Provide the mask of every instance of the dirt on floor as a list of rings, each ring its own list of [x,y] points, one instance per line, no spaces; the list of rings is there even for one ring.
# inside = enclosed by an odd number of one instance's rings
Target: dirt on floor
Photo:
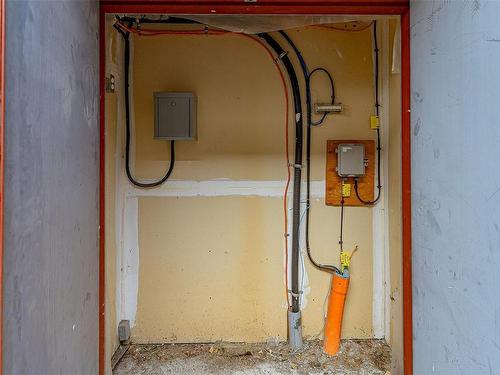
[[[389,346],[382,340],[343,340],[340,352],[335,357],[329,357],[323,353],[321,340],[306,342],[304,349],[299,352],[293,353],[285,342],[275,343],[238,343],[184,344],[132,345],[113,371],[113,375],[154,375],[177,374],[187,375],[196,374],[247,375],[304,374],[367,375],[390,375],[391,358]]]

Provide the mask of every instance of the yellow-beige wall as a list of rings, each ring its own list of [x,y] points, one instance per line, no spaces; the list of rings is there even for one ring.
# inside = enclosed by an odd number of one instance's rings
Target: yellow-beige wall
[[[148,197],[139,199],[139,285],[137,318],[133,333],[134,340],[142,342],[227,340],[232,341],[259,341],[273,337],[286,339],[286,316],[283,279],[283,211],[280,197],[185,197]],[[228,179],[233,180],[284,180],[286,172],[284,157],[284,100],[280,80],[272,61],[256,43],[236,35],[185,37],[134,37],[134,103],[136,135],[136,173],[139,178],[155,179],[163,173],[168,162],[167,142],[153,140],[153,110],[152,93],[156,91],[193,91],[198,97],[198,141],[176,143],[177,162],[171,179],[192,180]],[[290,32],[311,68],[323,65],[334,75],[338,100],[346,105],[345,115],[329,117],[324,126],[313,129],[312,180],[324,180],[326,140],[334,138],[366,139],[374,136],[367,123],[373,107],[371,31],[347,34],[313,27]],[[372,221],[370,208],[347,208],[345,242],[347,250],[357,244],[360,249],[353,261],[351,286],[344,323],[344,337],[372,337]],[[322,199],[315,199],[311,212],[311,241],[313,254],[323,262],[338,263],[339,209],[325,206]],[[309,284],[308,302],[303,314],[305,336],[317,336],[322,331],[324,302],[329,286],[329,276],[312,268],[306,259]],[[328,102],[329,94],[325,77],[318,74],[313,83],[314,96]],[[289,144],[293,146],[293,126]]]
[[[134,342],[261,341],[273,338],[286,339],[286,307],[283,277],[283,204],[281,198],[268,196],[205,196],[140,197],[138,205],[139,273],[137,313],[132,335]],[[273,63],[262,48],[252,41],[237,35],[218,36],[133,37],[133,118],[135,125],[135,174],[138,179],[156,179],[163,174],[168,164],[168,142],[153,140],[153,108],[152,93],[156,91],[187,91],[195,93],[198,99],[198,140],[176,142],[176,165],[171,180],[201,181],[212,180],[283,181],[286,176],[284,153],[284,99],[280,80]],[[303,53],[310,68],[323,66],[333,73],[337,97],[345,106],[345,113],[328,117],[324,126],[313,129],[312,163],[312,180],[324,181],[326,139],[373,139],[375,135],[369,128],[369,117],[373,111],[373,75],[371,31],[341,32],[309,27],[288,32]],[[368,208],[346,208],[344,241],[347,249],[360,246],[351,267],[352,275],[343,328],[343,337],[368,338],[373,336],[372,313],[372,291],[372,210]],[[311,209],[311,245],[314,256],[322,262],[338,264],[339,208],[325,206],[323,198],[314,198]],[[330,280],[329,276],[313,268],[305,257],[307,278],[305,291],[307,303],[303,311],[304,335],[315,338],[322,333],[325,302]],[[319,73],[313,81],[313,97],[325,102],[329,101],[329,91],[326,78]],[[111,154],[107,160],[109,194],[113,200],[114,166]],[[107,126],[107,146],[114,147],[115,135]],[[391,142],[398,148],[397,130],[393,138],[391,121]],[[290,126],[290,147],[293,152],[293,126]],[[110,203],[106,208],[114,214],[116,208]],[[397,151],[390,151],[391,160],[398,157]],[[390,162],[389,169],[397,171],[397,164]],[[107,249],[115,243],[107,236]],[[114,278],[107,290],[114,287]],[[115,235],[108,227],[109,236]]]

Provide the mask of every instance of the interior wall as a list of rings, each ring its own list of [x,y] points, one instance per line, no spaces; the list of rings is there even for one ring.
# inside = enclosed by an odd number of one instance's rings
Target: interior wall
[[[498,250],[500,245],[500,165],[496,157],[500,135],[498,101],[500,45],[499,1],[412,1],[411,5],[412,131],[412,222],[414,374],[495,374],[500,367],[500,304],[498,296],[500,254]]]
[[[189,142],[176,142],[176,165],[170,181],[159,189],[139,190],[122,180],[125,198],[124,210],[129,213],[137,212],[135,222],[127,212],[124,225],[137,232],[137,243],[125,241],[124,249],[132,254],[126,265],[124,285],[128,285],[127,271],[135,284],[123,297],[133,304],[118,302],[117,317],[122,313],[131,318],[133,340],[137,342],[245,341],[261,341],[273,338],[286,340],[286,305],[283,273],[284,255],[282,190],[286,176],[286,163],[284,157],[284,99],[280,80],[272,61],[256,43],[236,35],[133,37],[132,118],[135,123],[135,176],[140,179],[158,179],[168,166],[168,142],[153,140],[153,108],[152,93],[156,91],[192,91],[198,96],[198,140]],[[345,104],[345,113],[328,117],[324,126],[313,129],[312,163],[313,195],[311,214],[311,241],[313,254],[319,261],[338,263],[339,208],[324,205],[326,139],[374,139],[375,134],[369,127],[369,117],[374,110],[371,30],[356,32],[342,32],[310,27],[291,31],[290,35],[300,48],[310,67],[324,66],[333,73],[338,101]],[[373,338],[373,263],[372,208],[346,208],[345,241],[346,250],[359,245],[359,251],[353,259],[351,283],[344,323],[343,337]],[[316,337],[322,334],[325,299],[329,289],[330,276],[312,268],[305,257],[303,325],[306,337]],[[329,101],[329,88],[326,78],[319,74],[313,82],[313,97],[325,102]],[[293,151],[293,127],[290,127],[290,147]],[[123,146],[118,143],[119,153],[123,157]]]
[[[5,231],[3,261],[3,374],[66,374],[85,375],[98,373],[98,276],[99,178],[98,68],[98,3],[93,1],[15,1],[6,1],[6,55],[5,184],[4,215]]]
[[[286,339],[286,309],[283,276],[283,214],[281,197],[208,197],[180,198],[151,197],[139,199],[139,282],[137,318],[132,337],[137,341],[261,341],[271,338]],[[194,142],[177,142],[177,160],[172,179],[193,181],[220,179],[255,181],[271,180],[284,181],[286,172],[283,137],[284,100],[280,81],[272,62],[263,50],[253,42],[234,35],[208,37],[134,37],[134,105],[137,140],[136,171],[139,178],[156,178],[162,174],[167,163],[167,143],[152,139],[153,119],[152,93],[156,91],[192,91],[198,96],[198,140]],[[312,180],[324,183],[326,140],[333,138],[366,139],[374,136],[367,123],[373,108],[371,30],[357,33],[331,32],[316,27],[289,32],[311,67],[324,66],[333,73],[338,99],[347,105],[345,114],[328,118],[325,126],[315,129],[312,150]],[[353,261],[351,286],[344,323],[344,337],[368,338],[372,336],[372,217],[370,208],[346,208],[345,244],[347,250],[359,244],[360,249]],[[325,207],[323,195],[312,202],[312,248],[316,257],[324,262],[338,262],[339,208]],[[307,261],[306,304],[303,314],[305,336],[315,336],[321,333],[323,326],[324,303],[329,287],[330,275],[314,270]],[[314,81],[314,95],[327,102],[329,93],[325,77],[318,75]],[[289,143],[293,151],[293,127]]]

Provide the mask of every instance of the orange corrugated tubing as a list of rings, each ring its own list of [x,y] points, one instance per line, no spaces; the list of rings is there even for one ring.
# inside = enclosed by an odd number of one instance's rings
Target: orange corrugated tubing
[[[349,284],[349,277],[344,277],[336,273],[334,273],[332,277],[328,306],[324,335],[324,346],[323,348],[325,353],[331,356],[336,354],[340,348],[340,341],[344,306]]]

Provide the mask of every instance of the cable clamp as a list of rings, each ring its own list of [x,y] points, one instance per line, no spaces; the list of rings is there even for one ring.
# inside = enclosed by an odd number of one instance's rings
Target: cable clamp
[[[302,204],[305,205],[306,210],[309,210],[311,206],[310,201],[307,200],[303,201],[305,200],[301,200],[300,202],[301,206]]]
[[[299,169],[302,169],[303,167],[303,165],[302,164],[298,164],[290,163],[289,166]]]
[[[288,53],[288,51],[283,51],[275,60],[275,62],[279,62],[278,61],[283,59]]]
[[[293,291],[289,289],[288,291],[291,296],[296,298],[300,297],[301,294],[303,294],[303,291],[299,291],[298,293],[294,293]]]

